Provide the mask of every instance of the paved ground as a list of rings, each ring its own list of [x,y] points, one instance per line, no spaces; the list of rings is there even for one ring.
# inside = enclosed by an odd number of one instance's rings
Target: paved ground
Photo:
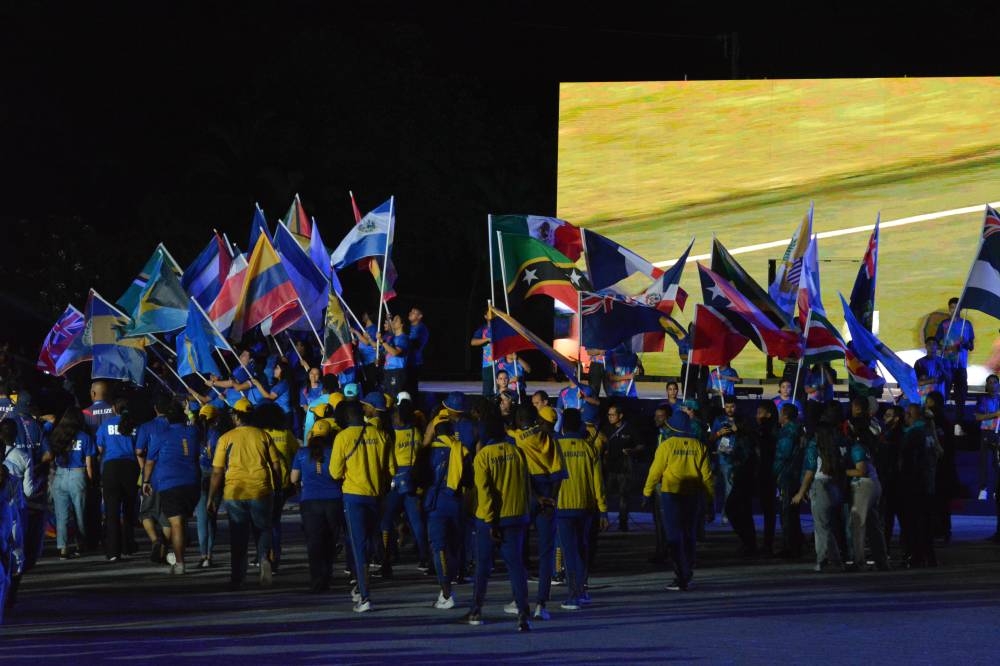
[[[983,541],[994,530],[993,518],[956,517],[954,543],[940,549],[941,566],[935,569],[847,574],[814,574],[808,557],[792,564],[773,560],[742,561],[733,556],[737,542],[725,526],[712,524],[701,547],[696,589],[683,593],[664,591],[670,576],[647,562],[653,543],[647,514],[641,514],[631,533],[605,533],[592,583],[593,606],[573,613],[557,609],[566,588],[553,587],[552,621],[537,624],[529,635],[515,633],[512,618],[502,614],[501,605],[510,599],[506,580],[497,575],[490,587],[486,626],[470,627],[453,623],[465,610],[438,611],[429,607],[437,593],[432,579],[419,575],[407,553],[394,581],[377,583],[372,596],[376,611],[359,617],[351,612],[346,575],[328,595],[307,595],[303,541],[294,512],[285,514],[288,547],[285,564],[272,589],[260,589],[254,584],[237,594],[226,591],[228,556],[220,551],[218,567],[173,578],[143,558],[112,565],[95,555],[65,562],[47,557],[24,581],[21,600],[0,631],[0,663],[46,663],[67,659],[82,662],[166,659],[195,662],[372,663],[439,663],[443,661],[668,663],[774,663],[812,659],[840,663],[996,663],[1000,609],[1000,547]],[[469,586],[457,587],[460,603],[469,600]]]

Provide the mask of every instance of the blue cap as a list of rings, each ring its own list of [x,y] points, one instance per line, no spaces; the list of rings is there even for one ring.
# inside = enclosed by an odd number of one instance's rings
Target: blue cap
[[[450,392],[443,402],[444,407],[451,411],[458,412],[465,412],[465,396],[460,392]]]
[[[377,392],[370,392],[361,400],[362,404],[368,405],[378,411],[386,411],[386,402],[384,394]]]
[[[675,410],[666,423],[671,430],[679,433],[686,434],[690,433],[690,417],[684,412],[680,410]]]
[[[342,392],[345,398],[356,398],[359,393],[359,387],[357,383],[353,382],[344,385]]]
[[[687,399],[682,402],[682,407],[690,409],[696,412],[699,408],[699,404],[697,400],[691,399]]]

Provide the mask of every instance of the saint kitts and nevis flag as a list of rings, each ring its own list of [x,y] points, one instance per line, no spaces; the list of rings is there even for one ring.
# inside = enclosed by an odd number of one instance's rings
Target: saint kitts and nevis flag
[[[506,287],[512,307],[535,295],[546,295],[558,300],[574,311],[578,309],[578,291],[588,291],[592,288],[584,272],[578,269],[573,261],[554,248],[530,236],[505,234],[500,236],[502,274],[506,279]]]
[[[532,349],[538,350],[557,366],[562,373],[575,385],[580,385],[577,379],[577,367],[575,363],[562,355],[525,327],[510,316],[496,309],[491,306],[488,311],[492,359],[503,359],[507,354]]]

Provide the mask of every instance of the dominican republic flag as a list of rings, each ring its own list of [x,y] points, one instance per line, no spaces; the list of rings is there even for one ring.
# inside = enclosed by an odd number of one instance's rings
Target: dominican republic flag
[[[612,295],[581,292],[582,345],[589,349],[610,350],[640,334],[655,333],[659,335],[659,348],[651,351],[662,351],[664,334],[669,325],[663,313],[656,309],[642,304],[634,300],[618,298]]]
[[[880,213],[876,220],[875,226],[869,240],[863,260],[858,272],[850,297],[849,306],[856,319],[868,330],[872,330],[872,326],[877,280]]]
[[[695,308],[694,323],[694,331],[690,341],[691,347],[689,359],[692,364],[708,366],[719,366],[730,362],[740,353],[748,342],[748,338],[740,333],[728,320],[711,306],[697,304]]]
[[[985,212],[980,250],[973,264],[964,290],[959,302],[960,307],[980,311],[1000,319],[1000,214],[987,204]]]
[[[775,280],[769,287],[769,294],[776,304],[784,311],[791,314],[795,306],[802,270],[803,260],[812,235],[813,207],[811,202],[809,210],[801,222],[795,235],[792,236],[781,261],[778,263]]]
[[[694,242],[694,237],[684,252],[672,266],[655,279],[653,283],[642,292],[634,297],[649,306],[654,307],[670,316],[675,305],[683,311],[687,297],[687,292],[679,286],[683,271]]]
[[[704,303],[710,306],[730,323],[735,330],[746,337],[765,354],[783,359],[798,358],[802,355],[801,335],[796,331],[785,330],[776,325],[746,296],[726,279],[699,264]]]
[[[193,298],[204,308],[208,308],[218,295],[227,276],[232,262],[232,256],[231,249],[226,240],[217,231],[208,244],[185,271],[180,283],[187,295]]]
[[[640,273],[654,279],[663,275],[664,271],[656,267],[652,263],[625,247],[598,233],[586,229],[582,230],[587,265],[592,287],[596,290],[607,288],[636,273]]]

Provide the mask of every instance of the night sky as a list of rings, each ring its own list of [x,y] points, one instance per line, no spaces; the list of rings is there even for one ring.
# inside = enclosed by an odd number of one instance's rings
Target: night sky
[[[821,7],[808,16],[781,2],[764,14],[725,17],[695,3],[672,3],[682,8],[623,12],[621,6],[567,11],[524,3],[504,3],[504,11],[470,10],[448,14],[390,8],[345,11],[331,3],[286,2],[274,7],[202,4],[177,8],[170,3],[101,15],[82,5],[54,12],[43,2],[6,2],[0,9],[0,143],[2,162],[0,218],[5,240],[0,276],[6,324],[0,334],[33,355],[46,329],[69,301],[81,309],[90,286],[114,301],[161,240],[183,266],[190,262],[216,227],[244,249],[254,203],[259,202],[271,223],[284,214],[296,191],[319,224],[327,245],[334,246],[353,223],[347,192],[352,188],[363,211],[397,195],[396,262],[400,275],[394,311],[422,305],[435,338],[429,354],[441,370],[460,370],[470,365],[467,341],[489,291],[484,221],[488,212],[555,213],[558,86],[560,80],[655,80],[684,78],[969,75],[1000,74],[996,27],[999,10],[939,9],[925,16],[889,9],[848,11]],[[357,309],[375,304],[371,276],[344,271],[348,298]]]

